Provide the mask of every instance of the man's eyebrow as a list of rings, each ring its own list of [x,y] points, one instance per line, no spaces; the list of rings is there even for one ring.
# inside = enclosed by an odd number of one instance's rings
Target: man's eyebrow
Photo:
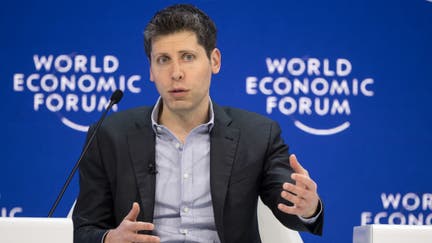
[[[152,53],[151,55],[152,57],[161,56],[167,56],[169,55],[165,52],[161,52],[157,53]]]
[[[197,54],[198,52],[198,51],[191,49],[183,49],[176,52],[180,54],[188,53]],[[151,57],[162,56],[169,56],[171,55],[167,52],[155,52],[157,53],[153,53],[152,52]]]
[[[196,53],[198,52],[192,49],[185,49],[184,50],[180,50],[177,52],[182,54],[185,53]]]

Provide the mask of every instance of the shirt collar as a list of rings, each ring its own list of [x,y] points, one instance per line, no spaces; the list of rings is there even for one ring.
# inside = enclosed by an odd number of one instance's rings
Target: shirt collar
[[[151,116],[152,127],[155,133],[157,133],[157,128],[163,126],[158,123],[159,112],[163,102],[161,97],[159,97],[152,111]],[[208,131],[210,132],[214,126],[214,115],[213,104],[211,98],[209,100],[209,120],[207,123],[201,124],[208,127]]]

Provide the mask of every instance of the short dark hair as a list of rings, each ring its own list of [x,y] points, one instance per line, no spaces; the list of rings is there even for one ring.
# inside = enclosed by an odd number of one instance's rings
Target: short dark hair
[[[199,44],[203,46],[209,59],[211,53],[216,47],[217,30],[214,23],[206,13],[194,6],[189,4],[177,4],[168,7],[157,12],[150,21],[146,27],[144,33],[144,45],[146,54],[151,61],[152,40],[158,36],[171,34],[182,31],[191,31],[195,33]]]

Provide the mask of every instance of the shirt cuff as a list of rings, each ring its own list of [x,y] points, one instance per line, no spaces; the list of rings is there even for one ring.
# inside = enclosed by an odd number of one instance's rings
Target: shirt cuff
[[[318,213],[316,213],[313,217],[309,218],[305,218],[301,216],[298,216],[300,220],[304,223],[308,224],[312,224],[315,223],[318,218],[321,215],[322,211],[322,204],[321,200],[319,200],[319,204],[318,206],[319,208]]]
[[[101,240],[101,243],[104,243],[105,241],[105,239],[109,231],[108,229],[104,234]]]

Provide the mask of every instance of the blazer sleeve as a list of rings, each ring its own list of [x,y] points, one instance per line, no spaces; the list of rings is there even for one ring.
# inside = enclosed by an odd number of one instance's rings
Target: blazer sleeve
[[[110,185],[101,157],[101,152],[99,148],[98,138],[96,136],[89,148],[80,165],[79,174],[80,191],[72,217],[74,226],[74,243],[79,243],[102,242],[102,239],[107,230],[114,227],[114,223],[112,205],[112,197],[110,189]],[[87,134],[89,135],[93,129],[92,127]]]
[[[290,175],[294,172],[289,163],[289,157],[288,146],[286,145],[281,137],[281,130],[279,126],[276,122],[272,122],[268,142],[268,144],[264,166],[264,171],[260,191],[260,195],[263,201],[272,211],[278,220],[288,228],[299,231],[304,231],[319,235],[322,235],[322,231],[324,218],[324,208],[321,202],[322,209],[321,214],[313,224],[307,224],[300,220],[300,218],[296,215],[285,214],[276,207],[280,202],[288,205],[292,205],[292,203],[283,199],[280,195],[282,191],[282,184],[285,182],[293,182]]]

